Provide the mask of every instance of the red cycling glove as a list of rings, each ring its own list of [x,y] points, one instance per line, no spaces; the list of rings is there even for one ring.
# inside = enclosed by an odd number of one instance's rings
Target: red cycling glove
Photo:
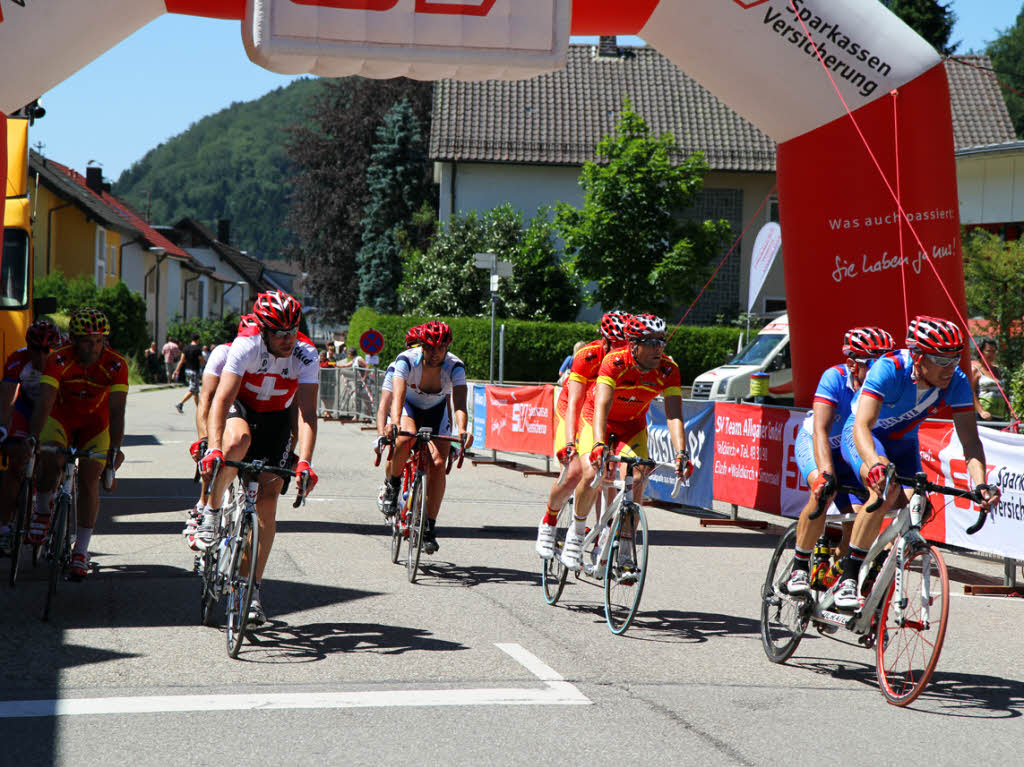
[[[596,468],[600,468],[607,450],[607,446],[603,443],[596,443],[591,450],[589,458],[591,465]]]
[[[687,450],[681,450],[676,455],[677,469],[676,474],[684,480],[688,480],[693,475],[694,467]]]
[[[221,450],[217,449],[208,450],[208,451],[200,462],[200,469],[203,474],[209,474],[213,472],[216,462],[223,462],[224,456]]]
[[[834,488],[834,476],[827,472],[820,472],[815,480],[811,489],[815,496],[819,498],[829,496]]]
[[[559,462],[563,464],[566,464],[575,458],[577,454],[576,448],[573,443],[568,443],[556,452],[556,457]]]
[[[870,487],[874,487],[878,485],[883,481],[887,467],[885,463],[878,462],[871,467],[867,475],[867,483]]]
[[[191,456],[194,461],[199,462],[202,458],[207,448],[207,440],[203,438],[192,443],[189,450]]]
[[[304,472],[308,472],[308,478],[305,489],[305,495],[308,496],[312,491],[318,481],[318,477],[309,462],[300,460],[296,466],[296,478],[298,482]]]

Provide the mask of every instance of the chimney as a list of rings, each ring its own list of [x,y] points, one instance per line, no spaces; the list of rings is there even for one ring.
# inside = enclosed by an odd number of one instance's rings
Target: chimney
[[[218,219],[217,224],[217,240],[225,245],[230,245],[230,219]]]
[[[604,58],[619,58],[619,50],[617,44],[617,40],[616,36],[600,36],[597,51],[597,56]]]
[[[88,188],[98,195],[102,195],[103,191],[102,168],[90,166],[86,168],[86,184]]]

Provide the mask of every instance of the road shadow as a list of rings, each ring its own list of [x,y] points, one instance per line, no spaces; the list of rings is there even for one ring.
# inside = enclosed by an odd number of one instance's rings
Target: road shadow
[[[336,653],[366,653],[386,655],[399,655],[413,651],[447,652],[465,650],[470,648],[457,642],[437,639],[427,630],[405,626],[365,623],[317,623],[293,625],[274,619],[256,630],[247,632],[246,641],[239,656],[239,660],[258,663],[287,663],[320,661]]]
[[[484,584],[525,584],[538,587],[541,582],[540,573],[516,569],[484,566],[465,566],[446,561],[421,557],[420,564],[421,572],[416,582],[426,585],[472,587]],[[404,566],[404,555],[398,562]]]

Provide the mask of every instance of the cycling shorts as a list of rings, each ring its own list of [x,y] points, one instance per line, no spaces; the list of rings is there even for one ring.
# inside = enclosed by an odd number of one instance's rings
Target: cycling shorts
[[[811,433],[801,429],[798,434],[794,448],[799,472],[805,482],[810,485],[809,475],[818,469],[814,455],[813,440]],[[855,487],[860,485],[860,480],[843,457],[841,448],[831,448],[833,466],[838,484]],[[852,511],[853,505],[862,503],[859,499],[847,493],[838,493],[835,497],[833,502],[840,511],[845,512]]]
[[[250,435],[250,444],[244,460],[248,461],[261,460],[276,467],[288,468],[291,449],[291,419],[289,410],[261,412],[248,408],[237,399],[228,411],[227,419],[242,419],[248,424]]]
[[[57,444],[66,448],[71,447],[91,452],[106,454],[110,444],[108,419],[104,418],[78,421],[63,418],[58,414],[52,414],[47,420],[40,434],[40,443],[44,445],[49,444]],[[106,464],[105,457],[87,459]]]
[[[609,448],[613,454],[628,457],[649,458],[646,421],[640,422],[635,421],[623,423],[608,422],[606,426],[606,440]],[[594,447],[593,426],[589,421],[581,417],[577,434],[577,450],[581,456],[587,457]],[[608,439],[614,434],[615,440]]]
[[[912,476],[922,470],[919,446],[917,436],[899,439],[882,439],[872,434],[875,450],[879,456],[886,458],[896,466],[897,473],[903,476]],[[859,479],[871,467],[864,467],[864,462],[856,448],[853,436],[853,420],[852,417],[844,427],[841,444],[843,457]]]
[[[403,414],[413,420],[417,429],[430,427],[434,436],[451,436],[451,422],[447,399],[429,408],[418,408],[407,400],[404,404]]]
[[[17,410],[13,410],[8,427],[8,437],[14,439],[28,439],[31,435],[29,427],[29,419],[23,414]]]
[[[565,436],[565,419],[563,415],[559,415],[556,411],[555,418],[554,443],[556,451],[562,449],[567,443]],[[572,441],[575,445],[578,442],[581,420],[577,414],[576,423],[576,429]]]

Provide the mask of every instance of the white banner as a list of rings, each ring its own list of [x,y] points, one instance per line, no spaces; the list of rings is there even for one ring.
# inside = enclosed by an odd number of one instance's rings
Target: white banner
[[[769,222],[762,227],[755,240],[751,257],[748,296],[748,312],[753,312],[754,303],[760,292],[781,247],[782,239],[781,226],[775,222]]]

